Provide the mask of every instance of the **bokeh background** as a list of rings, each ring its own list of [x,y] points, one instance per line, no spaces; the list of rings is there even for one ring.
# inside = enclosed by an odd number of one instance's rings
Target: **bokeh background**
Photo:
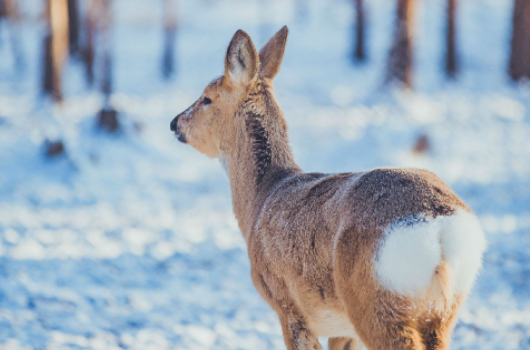
[[[220,165],[177,141],[169,130],[170,120],[198,98],[206,84],[223,73],[224,52],[235,30],[246,29],[258,48],[286,23],[290,33],[283,66],[275,82],[275,93],[289,123],[291,144],[298,163],[305,171],[348,172],[383,166],[423,167],[434,171],[456,191],[478,215],[489,241],[484,270],[463,310],[454,334],[453,349],[530,349],[530,18],[530,2],[523,0],[29,0],[0,0],[0,349],[285,349],[278,320],[252,287],[245,244],[232,213],[228,180]]]

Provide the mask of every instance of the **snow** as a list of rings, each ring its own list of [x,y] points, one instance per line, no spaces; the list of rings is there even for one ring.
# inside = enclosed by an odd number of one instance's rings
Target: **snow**
[[[385,61],[391,38],[394,0],[368,1],[368,63],[353,66],[349,60],[352,8],[349,0],[309,0],[305,18],[297,13],[295,1],[179,0],[180,17],[177,51],[177,77],[169,82],[160,81],[161,7],[144,0],[115,0],[114,58],[115,92],[110,101],[123,119],[123,133],[111,136],[95,131],[95,115],[104,101],[98,93],[86,88],[80,66],[72,61],[65,70],[66,101],[60,108],[38,96],[42,25],[38,16],[41,0],[21,1],[30,17],[20,24],[19,39],[28,65],[21,72],[13,69],[8,30],[0,30],[0,87],[0,349],[249,349],[284,348],[279,321],[252,286],[245,244],[232,213],[228,180],[220,165],[177,141],[169,130],[169,122],[198,98],[209,81],[223,72],[226,47],[237,28],[247,30],[258,48],[285,23],[291,29],[284,62],[276,81],[276,96],[287,118],[294,155],[303,170],[329,172],[357,171],[382,166],[413,166],[431,169],[450,185],[476,213],[489,241],[482,272],[462,312],[453,337],[452,349],[528,349],[530,339],[530,86],[508,82],[507,69],[512,1],[470,0],[459,2],[458,27],[461,70],[458,82],[447,81],[442,73],[444,1],[424,0],[418,6],[415,92],[382,89]],[[60,135],[66,144],[67,156],[50,160],[43,157],[42,140]],[[431,147],[427,154],[414,154],[411,150],[421,134],[427,134]]]

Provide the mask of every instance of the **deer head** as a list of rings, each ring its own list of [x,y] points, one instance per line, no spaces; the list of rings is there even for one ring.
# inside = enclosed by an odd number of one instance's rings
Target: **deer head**
[[[288,29],[284,26],[279,32],[275,34],[259,53],[259,55],[249,35],[242,30],[238,30],[233,37],[228,47],[225,59],[225,71],[223,76],[215,79],[205,88],[201,97],[187,109],[172,120],[170,127],[180,141],[189,144],[196,149],[210,157],[221,157],[235,147],[235,139],[248,128],[246,119],[249,113],[260,115],[266,114],[268,106],[268,98],[259,98],[259,94],[265,94],[265,90],[270,89],[273,79],[279,70],[283,57],[288,33]]]

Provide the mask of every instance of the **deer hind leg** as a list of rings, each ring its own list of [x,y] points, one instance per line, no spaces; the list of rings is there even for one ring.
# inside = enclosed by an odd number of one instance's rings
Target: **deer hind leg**
[[[368,350],[449,350],[451,332],[456,322],[458,310],[462,302],[457,297],[457,301],[452,307],[441,314],[429,308],[425,309],[420,305],[415,304],[406,298],[393,295],[387,292],[373,291],[371,295],[376,297],[364,299],[364,305],[360,300],[352,303],[347,303],[348,313],[358,335]]]
[[[307,323],[302,315],[292,309],[291,311],[279,315],[283,333],[285,342],[288,350],[321,350],[322,347],[314,333],[307,327]]]
[[[414,325],[406,322],[376,322],[373,324],[374,329],[361,331],[359,333],[365,345],[368,350],[427,350],[424,345],[422,335],[416,328]]]
[[[422,334],[418,328],[417,316],[411,301],[380,288],[378,283],[374,278],[370,264],[353,264],[352,253],[348,250],[346,245],[337,245],[334,276],[338,296],[343,302],[349,318],[353,325],[357,334],[365,347],[369,350],[426,350]],[[356,251],[361,261],[370,261],[369,251]],[[366,258],[361,255],[365,254]]]
[[[424,343],[424,338],[418,323],[419,313],[412,301],[379,288],[376,281],[369,276],[371,272],[367,267],[362,265],[360,269],[348,271],[348,277],[338,280],[337,291],[344,303],[348,315],[360,340],[368,350],[426,350]],[[363,281],[363,284],[355,284],[354,281]],[[362,286],[360,288],[351,288],[352,285]]]
[[[379,301],[380,305],[385,305],[384,311],[379,313],[373,312],[372,315],[377,314],[376,319],[369,322],[362,322],[371,326],[368,330],[366,327],[358,332],[363,340],[368,336],[367,347],[370,350],[448,350],[452,331],[456,323],[457,317],[457,312],[461,304],[461,301],[456,302],[452,307],[441,315],[431,310],[425,311],[410,311],[410,305],[403,304],[403,299],[397,298],[389,302],[386,296],[386,306],[384,301]],[[356,329],[361,328],[359,325]],[[359,318],[356,319],[358,323]]]
[[[453,305],[452,309],[444,315],[427,315],[418,321],[418,328],[422,335],[425,346],[425,350],[444,350],[449,349],[452,331],[456,323],[457,316],[457,312],[462,302],[462,298],[457,298],[455,305]]]
[[[331,350],[360,350],[361,348],[361,343],[358,339],[352,338],[338,337],[334,337],[336,338],[329,338],[328,343],[328,349]]]

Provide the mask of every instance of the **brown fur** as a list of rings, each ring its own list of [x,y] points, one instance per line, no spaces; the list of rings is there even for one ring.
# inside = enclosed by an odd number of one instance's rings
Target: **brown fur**
[[[431,291],[434,302],[434,306],[441,314],[445,309],[445,305],[452,305],[454,302],[454,298],[452,285],[451,272],[448,266],[444,261],[436,269],[433,278],[432,289]]]
[[[272,93],[272,80],[278,72],[284,52],[288,29],[284,26],[258,54],[249,36],[240,30],[236,33],[227,51],[224,76],[215,80],[207,86],[202,97],[172,122],[171,129],[184,141],[209,156],[226,159],[232,194],[234,212],[247,244],[253,282],[260,294],[278,314],[288,349],[321,349],[317,336],[329,337],[330,350],[356,350],[361,342],[369,349],[447,349],[450,335],[463,296],[449,297],[444,288],[446,272],[442,265],[432,293],[441,293],[447,302],[441,313],[409,298],[395,294],[381,287],[373,273],[374,257],[385,228],[400,218],[421,215],[432,217],[452,215],[458,209],[469,210],[444,182],[429,171],[417,169],[378,169],[355,173],[338,174],[304,173],[295,162],[288,143],[286,121]]]

